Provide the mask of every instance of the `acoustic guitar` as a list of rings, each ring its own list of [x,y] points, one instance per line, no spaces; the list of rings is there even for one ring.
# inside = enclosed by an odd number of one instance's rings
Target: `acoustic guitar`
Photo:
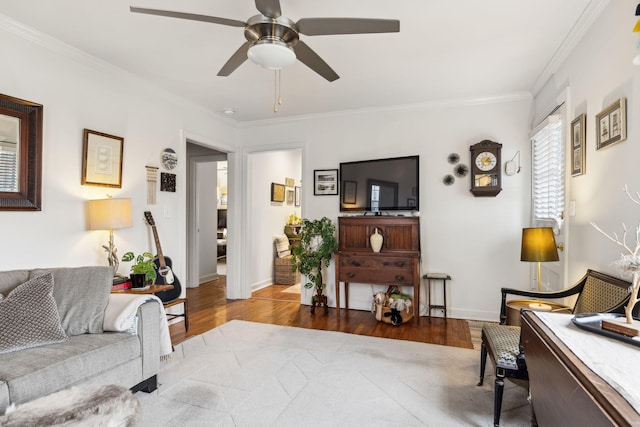
[[[155,295],[164,303],[170,302],[180,297],[181,291],[181,285],[179,281],[172,272],[172,262],[170,258],[163,255],[154,219],[150,211],[145,211],[144,214],[146,223],[152,228],[157,254],[154,260],[158,273],[156,277],[155,284],[166,284],[173,285],[173,289],[156,293]]]

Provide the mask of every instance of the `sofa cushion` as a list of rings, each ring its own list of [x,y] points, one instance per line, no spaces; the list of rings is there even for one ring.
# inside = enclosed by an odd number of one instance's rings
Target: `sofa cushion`
[[[66,342],[40,347],[27,349],[19,352],[0,354],[0,380],[7,382],[12,403],[22,403],[86,381],[99,376],[103,373],[125,364],[133,359],[139,358],[141,354],[140,341],[137,335],[121,332],[107,332],[100,334],[87,334],[69,337]]]
[[[53,275],[54,283],[53,296],[57,304],[62,326],[68,335],[72,336],[87,333],[103,333],[102,328],[105,310],[112,285],[113,275],[113,267],[99,266],[92,267],[61,268],[47,269],[36,269],[31,272],[31,277],[36,277],[51,272]]]
[[[0,272],[0,294],[8,295],[9,292],[19,285],[29,280],[30,276],[30,270],[14,270],[10,271],[4,271]]]
[[[47,274],[30,280],[13,289],[8,295],[0,301],[0,354],[64,341],[68,338],[62,327],[56,304],[52,294],[54,285],[52,275]]]

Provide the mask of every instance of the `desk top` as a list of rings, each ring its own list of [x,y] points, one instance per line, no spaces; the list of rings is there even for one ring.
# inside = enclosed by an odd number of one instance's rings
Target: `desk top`
[[[638,361],[640,354],[638,348],[615,340],[580,329],[571,322],[573,315],[569,314],[546,312],[529,312],[532,318],[537,317],[585,366],[603,380],[627,401],[640,417],[640,390],[638,390],[638,380],[640,376],[640,368]]]
[[[171,290],[175,287],[172,285],[150,285],[142,288],[132,288],[124,290],[116,290],[111,293],[122,293],[143,294],[153,294],[164,291]]]

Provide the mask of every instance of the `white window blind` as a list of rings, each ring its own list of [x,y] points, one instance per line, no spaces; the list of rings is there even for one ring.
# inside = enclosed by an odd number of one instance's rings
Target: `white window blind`
[[[564,208],[564,175],[565,165],[562,138],[562,123],[558,115],[548,117],[538,129],[531,138],[532,146],[532,218],[534,226],[550,226],[557,230],[561,228]]]
[[[16,143],[2,142],[0,140],[0,192],[13,192],[17,191],[18,177],[17,156]]]

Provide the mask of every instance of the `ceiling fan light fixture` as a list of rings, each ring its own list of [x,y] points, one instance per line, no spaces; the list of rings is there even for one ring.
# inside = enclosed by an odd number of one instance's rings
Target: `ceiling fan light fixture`
[[[285,43],[279,40],[269,39],[263,39],[258,41],[250,47],[247,53],[248,58],[253,62],[265,68],[274,70],[284,68],[293,64],[296,60],[296,56],[292,48],[291,48]]]

